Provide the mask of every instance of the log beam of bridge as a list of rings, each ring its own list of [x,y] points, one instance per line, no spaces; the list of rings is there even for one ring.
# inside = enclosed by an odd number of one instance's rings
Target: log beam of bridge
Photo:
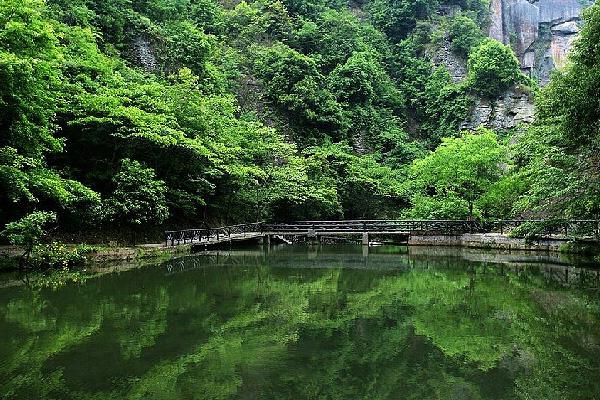
[[[165,232],[165,246],[171,246],[190,243],[203,244],[212,244],[237,241],[277,235],[282,236],[304,236],[313,237],[326,235],[335,236],[354,234],[364,234],[363,241],[368,241],[368,235],[459,235],[467,233],[480,233],[497,232],[502,233],[527,223],[538,224],[543,227],[544,234],[560,234],[565,235],[575,232],[584,233],[590,235],[600,235],[600,220],[579,220],[557,221],[535,220],[500,220],[483,222],[470,220],[345,220],[343,221],[299,221],[287,223],[270,223],[261,222],[228,226],[213,228],[209,227]]]

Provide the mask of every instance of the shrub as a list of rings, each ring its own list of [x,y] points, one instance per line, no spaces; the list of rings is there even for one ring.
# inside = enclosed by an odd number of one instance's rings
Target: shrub
[[[496,98],[513,85],[525,79],[520,70],[520,64],[513,52],[509,47],[493,39],[487,38],[470,52],[468,60],[468,76],[467,81],[472,90],[482,96],[492,99]]]
[[[84,253],[77,248],[69,249],[62,243],[53,242],[48,244],[40,244],[35,246],[32,252],[29,262],[29,266],[37,270],[56,269],[60,268],[65,269],[83,266],[82,265],[87,261]]]
[[[37,246],[47,234],[45,227],[49,224],[56,221],[56,214],[52,212],[44,212],[38,211],[27,215],[19,220],[7,224],[5,228],[2,232],[2,235],[7,238],[10,244],[20,247],[24,252],[20,258],[20,266],[28,266],[29,258],[35,246]]]
[[[484,37],[478,25],[470,18],[459,13],[453,20],[450,26],[449,33],[452,51],[463,57],[467,57],[472,48],[478,45],[482,41]]]
[[[158,180],[153,169],[145,167],[136,160],[122,159],[120,171],[113,177],[114,189],[112,196],[107,201],[107,209],[110,219],[123,225],[138,226],[153,224],[160,224],[165,221],[169,214],[165,199],[166,185],[162,180]]]

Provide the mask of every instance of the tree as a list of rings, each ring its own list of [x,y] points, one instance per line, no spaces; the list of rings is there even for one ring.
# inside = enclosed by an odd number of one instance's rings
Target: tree
[[[60,151],[62,143],[53,136],[52,117],[56,110],[60,73],[59,63],[61,54],[55,30],[50,22],[43,17],[44,5],[43,0],[8,0],[0,3],[0,83],[0,106],[3,110],[0,114],[0,147],[11,146],[24,156],[39,159],[48,151]]]
[[[164,29],[166,36],[166,42],[163,46],[161,55],[164,59],[165,71],[168,73],[175,73],[184,67],[190,68],[196,75],[203,76],[207,74],[207,63],[213,51],[215,44],[215,38],[211,35],[207,35],[200,29],[190,22],[174,22],[166,25]]]
[[[345,62],[354,52],[370,52],[382,54],[386,52],[389,46],[386,42],[384,35],[365,22],[361,22],[355,15],[347,11],[339,11],[329,10],[319,14],[315,20],[306,20],[295,33],[296,37],[291,40],[293,46],[314,59],[323,73],[329,73],[337,66]]]
[[[422,120],[422,129],[427,135],[426,141],[429,148],[433,149],[438,145],[443,137],[448,137],[456,135],[459,132],[460,126],[469,116],[475,99],[470,95],[468,87],[461,83],[455,84],[452,79],[448,71],[443,65],[435,69],[427,81],[424,89],[421,95],[424,101],[422,111],[424,114]]]
[[[403,199],[401,191],[401,177],[397,170],[393,170],[387,166],[380,164],[374,155],[356,155],[346,143],[332,143],[327,141],[320,146],[308,147],[304,152],[308,158],[309,168],[309,175],[315,181],[327,182],[326,187],[334,187],[345,218],[374,218],[378,216],[390,214],[398,210],[398,205],[403,205]]]
[[[305,129],[313,127],[329,134],[338,140],[345,124],[340,106],[331,93],[327,90],[324,76],[318,70],[315,60],[279,43],[262,51],[255,63],[256,72],[262,80],[268,94],[276,103],[281,111],[287,114],[297,126]]]
[[[90,211],[86,219],[90,220],[100,201],[99,195],[77,181],[71,180],[47,165],[46,156],[55,156],[63,151],[64,141],[56,137],[56,126],[55,115],[61,103],[64,80],[61,65],[64,59],[64,49],[60,46],[58,38],[62,34],[54,23],[47,18],[44,1],[33,0],[17,1],[8,0],[0,3],[0,97],[0,184],[0,224],[22,216],[38,207],[53,209],[62,214],[70,213],[83,215],[86,209]]]
[[[502,163],[506,155],[506,148],[499,142],[495,133],[485,128],[481,128],[473,133],[466,132],[459,138],[444,138],[437,149],[424,158],[414,161],[411,167],[412,213],[413,217],[426,218],[458,218],[473,217],[480,212],[474,208],[476,201],[503,175]],[[438,214],[442,211],[443,215]]]
[[[375,26],[379,27],[393,42],[398,42],[405,38],[408,34],[416,25],[418,20],[424,20],[434,11],[437,1],[425,0],[374,0],[369,3],[367,8],[369,15]]]
[[[120,170],[113,178],[114,188],[112,196],[106,201],[109,218],[118,224],[134,226],[141,226],[162,223],[168,216],[168,209],[165,202],[165,194],[166,190],[164,182],[156,179],[154,169],[146,168],[136,160],[122,159]]]
[[[45,229],[47,225],[56,221],[56,214],[51,212],[36,211],[23,217],[17,221],[8,223],[5,228],[1,233],[11,244],[22,248],[24,252],[20,258],[20,264],[22,268],[27,265],[31,254],[35,246],[41,243],[41,241],[47,233]]]
[[[511,48],[493,39],[487,38],[470,52],[468,60],[468,72],[467,81],[474,92],[491,99],[496,98],[513,85],[523,80],[523,76],[520,70],[520,65]]]
[[[472,48],[478,45],[484,38],[480,28],[474,20],[463,14],[457,14],[452,20],[449,30],[449,35],[451,42],[451,47],[454,52],[461,56],[466,58],[469,54]]]

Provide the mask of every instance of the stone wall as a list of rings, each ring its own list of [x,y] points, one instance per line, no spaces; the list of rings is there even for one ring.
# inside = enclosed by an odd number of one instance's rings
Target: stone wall
[[[464,246],[462,247],[500,249],[513,250],[533,250],[556,251],[560,250],[561,245],[565,244],[569,240],[552,239],[529,242],[523,239],[511,238],[507,236],[494,233],[488,234],[467,234],[455,236],[410,236],[408,245]]]
[[[154,49],[149,39],[142,35],[138,35],[134,40],[132,44],[132,49],[133,55],[135,62],[143,68],[148,71],[152,71],[156,70],[157,66],[157,62],[155,54]]]

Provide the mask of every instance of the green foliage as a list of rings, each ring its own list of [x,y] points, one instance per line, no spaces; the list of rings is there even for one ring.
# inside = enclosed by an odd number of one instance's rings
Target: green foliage
[[[47,229],[48,225],[55,223],[57,218],[56,213],[37,211],[29,214],[16,221],[6,224],[5,229],[0,234],[7,239],[9,243],[20,248],[23,252],[19,259],[19,266],[22,268],[37,268],[43,266],[55,267],[54,263],[46,263],[45,261],[55,261],[61,257],[56,257],[49,259],[39,255],[45,254],[42,242],[47,236]],[[46,260],[42,262],[39,260]]]
[[[501,165],[507,152],[504,147],[499,141],[495,133],[481,127],[476,133],[465,133],[459,138],[445,138],[437,149],[426,157],[422,159],[414,161],[411,167],[411,175],[410,190],[414,193],[411,200],[413,207],[410,212],[413,217],[424,218],[441,218],[462,219],[479,215],[480,210],[475,207],[476,203],[502,175]]]
[[[7,0],[0,3],[0,80],[2,84],[0,88],[0,96],[3,109],[0,119],[0,130],[4,133],[0,139],[0,148],[7,146],[15,148],[24,157],[40,157],[45,151],[59,151],[62,143],[52,136],[52,117],[56,108],[56,97],[60,79],[58,38],[51,22],[43,17],[44,4],[42,0],[27,0],[23,1]]]
[[[122,159],[119,172],[113,177],[114,189],[111,197],[107,199],[107,206],[108,218],[118,224],[143,225],[162,223],[168,216],[168,210],[165,199],[166,188],[164,182],[156,179],[154,170],[143,166],[136,160]]]
[[[523,177],[518,174],[508,172],[505,176],[490,186],[485,194],[481,198],[477,200],[477,206],[482,212],[482,217],[487,218],[492,217],[498,219],[506,219],[512,217],[514,213],[514,206],[519,203],[526,192],[527,188],[527,182]]]
[[[398,172],[385,165],[380,164],[375,157],[366,155],[360,156],[354,155],[348,145],[327,143],[321,146],[307,148],[304,153],[308,156],[309,174],[315,180],[325,182],[336,188],[344,218],[374,218],[379,215],[387,215],[392,216],[396,213],[397,206],[402,203],[401,181],[402,177]]]
[[[465,58],[468,56],[472,48],[478,45],[484,38],[480,28],[475,21],[466,15],[456,14],[452,20],[449,29],[449,35],[451,42],[451,49],[456,53]]]
[[[427,144],[432,148],[438,145],[443,137],[449,137],[457,135],[459,131],[461,123],[465,121],[469,116],[475,99],[469,93],[469,88],[462,84],[454,84],[450,75],[445,67],[438,67],[433,72],[425,85],[422,95],[425,101],[423,128],[428,134]]]
[[[212,54],[215,40],[213,36],[205,34],[201,29],[189,22],[177,22],[168,23],[165,29],[167,40],[161,55],[164,59],[163,63],[167,73],[175,73],[185,67],[190,68],[195,75],[202,76],[207,74],[207,64]]]
[[[314,20],[303,21],[302,25],[295,34],[292,43],[303,52],[313,58],[324,73],[329,73],[337,66],[345,62],[354,52],[373,52],[383,56],[390,50],[384,35],[365,22],[361,22],[355,15],[347,11],[337,11],[329,10],[322,13]]]
[[[470,52],[468,60],[468,74],[467,81],[474,92],[491,99],[495,99],[507,89],[513,85],[523,80],[519,62],[510,48],[493,39],[487,39],[484,40]]]
[[[86,260],[85,254],[77,248],[68,249],[64,244],[54,242],[47,244],[39,244],[34,247],[28,262],[29,267],[38,271],[50,269],[64,269],[77,268],[82,266],[85,264]]]
[[[426,19],[434,10],[437,5],[437,1],[423,0],[418,0],[414,1],[408,0],[371,0],[368,4],[367,8],[369,15],[375,26],[379,28],[393,41],[397,42],[405,38],[408,34],[416,25],[418,20]]]
[[[27,252],[31,251],[34,245],[38,244],[44,238],[47,233],[45,229],[48,224],[56,222],[56,214],[49,212],[36,211],[14,222],[8,223],[2,233],[8,240],[13,245],[21,247]]]
[[[261,52],[255,66],[257,73],[262,80],[268,94],[282,110],[286,112],[294,123],[306,129],[312,127],[327,132],[336,139],[340,140],[340,131],[345,123],[342,115],[340,106],[330,92],[325,89],[325,78],[318,70],[314,60],[282,44],[277,44]]]
[[[546,132],[553,160],[562,165],[545,171],[542,145],[529,160],[517,150],[516,168],[508,167],[509,177],[466,199],[465,193],[451,187],[444,198],[405,182],[414,171],[411,163],[439,145],[442,139],[456,137],[478,96],[494,98],[510,86],[525,81],[510,50],[491,40],[482,40],[478,26],[484,26],[489,5],[484,0],[434,1],[376,0],[350,5],[336,0],[260,1],[224,5],[212,0],[47,0],[6,1],[0,7],[0,130],[0,221],[3,225],[37,209],[55,212],[63,230],[102,229],[115,225],[196,224],[264,219],[398,216],[406,212],[410,197],[423,207],[414,215],[461,214],[472,207],[484,216],[512,215],[537,207],[552,194],[555,200],[573,187],[583,191],[583,177],[561,173],[582,163],[583,153],[560,158],[566,147],[556,142],[567,138],[584,143],[592,134],[594,106],[588,106],[585,118],[567,120],[578,129],[536,127]],[[469,78],[456,84],[444,68],[434,68],[428,57],[432,42],[442,37],[440,7],[459,7],[448,28],[454,51],[469,56]],[[563,77],[547,89],[538,106],[540,117],[549,121],[552,109],[573,115],[578,102],[548,100],[567,87],[575,100],[576,79]],[[594,213],[593,184],[581,201],[572,201],[569,213]],[[593,55],[593,31],[588,27],[580,46]],[[593,82],[593,73],[577,69],[584,82]],[[534,132],[518,146],[535,146]],[[527,182],[532,195],[526,196],[521,182]],[[591,149],[588,153],[589,167],[595,163]],[[565,191],[550,190],[560,182]],[[425,186],[441,188],[430,179]]]

